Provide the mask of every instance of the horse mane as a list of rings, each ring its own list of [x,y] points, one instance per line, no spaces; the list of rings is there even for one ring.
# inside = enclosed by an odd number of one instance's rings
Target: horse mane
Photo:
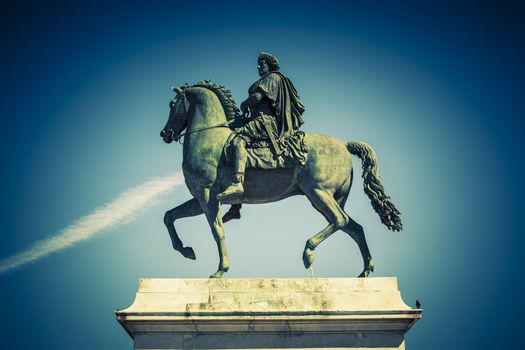
[[[224,110],[226,117],[228,121],[232,121],[240,117],[240,110],[237,106],[231,94],[231,91],[226,89],[223,85],[221,85],[214,83],[210,80],[201,80],[190,87],[200,87],[208,89],[215,93],[219,100]],[[187,84],[183,87],[189,87]]]

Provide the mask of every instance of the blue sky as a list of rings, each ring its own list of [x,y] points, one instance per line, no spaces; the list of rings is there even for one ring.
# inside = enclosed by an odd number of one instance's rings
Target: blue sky
[[[423,303],[424,317],[407,335],[407,349],[486,348],[513,346],[519,332],[517,317],[521,314],[523,223],[522,181],[524,92],[524,8],[518,3],[449,2],[437,3],[375,1],[298,3],[266,1],[248,5],[241,1],[217,2],[132,1],[125,4],[88,2],[81,4],[52,2],[44,4],[21,1],[0,4],[1,76],[0,116],[2,120],[0,193],[2,197],[0,260],[63,230],[82,217],[152,177],[166,175],[181,169],[182,146],[164,144],[158,135],[167,118],[172,86],[209,78],[228,87],[238,103],[246,97],[249,85],[257,78],[256,59],[260,51],[273,52],[280,60],[283,73],[292,79],[306,106],[304,130],[370,143],[378,155],[383,184],[403,215],[405,231],[394,234],[381,225],[357,179],[345,210],[364,227],[376,267],[375,276],[397,276],[404,300],[413,306],[417,297]],[[214,272],[218,261],[215,245],[203,216],[176,222],[183,241],[195,249],[198,261],[189,261],[172,251],[162,220],[163,212],[189,199],[189,192],[181,185],[127,224],[107,230],[90,240],[0,276],[2,343],[18,349],[132,349],[132,342],[115,320],[113,310],[131,305],[139,277],[205,277]],[[226,224],[231,269],[227,277],[309,277],[300,260],[305,241],[325,225],[324,220],[302,196],[274,204],[244,207],[242,220]],[[358,248],[344,233],[336,233],[316,250],[315,275],[319,277],[353,277],[362,270]],[[356,159],[356,174],[360,176],[360,162]]]

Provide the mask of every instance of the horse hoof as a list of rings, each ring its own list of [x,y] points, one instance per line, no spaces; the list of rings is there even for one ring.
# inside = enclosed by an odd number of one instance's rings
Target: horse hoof
[[[357,277],[360,278],[364,278],[369,277],[371,271],[367,269],[366,269]]]
[[[196,260],[196,256],[193,249],[190,247],[184,247],[181,252],[184,257],[192,260]]]
[[[209,277],[210,279],[213,278],[222,278],[222,276],[224,272],[219,270],[219,271],[216,272]]]
[[[241,217],[241,216],[239,212],[233,213],[228,212],[223,216],[222,220],[224,224],[225,223],[231,220],[236,219],[240,219]]]
[[[306,248],[303,253],[303,262],[306,269],[308,269],[313,263],[315,259],[315,257],[311,249],[307,248]]]

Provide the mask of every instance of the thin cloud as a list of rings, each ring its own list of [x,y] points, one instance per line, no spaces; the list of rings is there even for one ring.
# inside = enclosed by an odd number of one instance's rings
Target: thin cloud
[[[181,171],[164,176],[152,178],[141,184],[125,191],[114,200],[96,209],[91,213],[79,219],[68,227],[53,236],[37,242],[30,247],[0,261],[0,274],[7,272],[26,264],[40,259],[48,255],[73,246],[79,242],[89,240],[104,231],[132,221],[145,210],[157,204],[160,198],[178,186],[185,182]]]

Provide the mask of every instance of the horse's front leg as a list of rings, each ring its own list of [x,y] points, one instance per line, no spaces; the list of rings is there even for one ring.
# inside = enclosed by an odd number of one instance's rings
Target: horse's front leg
[[[235,219],[239,219],[242,217],[241,216],[240,212],[242,204],[233,204],[228,211],[222,218],[223,223],[225,223],[231,220]]]
[[[194,260],[196,259],[195,253],[191,247],[184,247],[182,242],[179,237],[174,226],[174,221],[181,218],[194,216],[202,214],[203,212],[199,203],[195,198],[194,198],[166,212],[164,218],[164,223],[168,230],[172,243],[173,248],[178,251],[186,258]]]
[[[200,204],[205,214],[211,229],[214,238],[217,244],[220,259],[218,269],[210,278],[220,278],[223,274],[229,270],[229,263],[222,220],[219,202],[216,198],[216,193],[211,191],[210,189],[204,189],[199,199]]]

